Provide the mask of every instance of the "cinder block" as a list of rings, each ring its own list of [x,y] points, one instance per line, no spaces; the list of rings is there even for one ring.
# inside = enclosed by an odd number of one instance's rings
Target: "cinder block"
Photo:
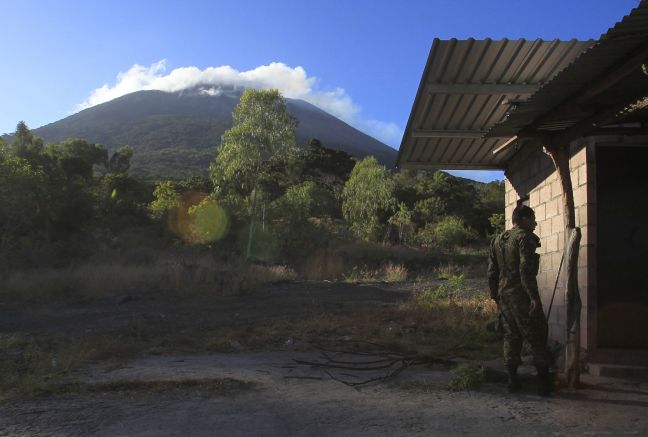
[[[548,200],[545,204],[546,208],[546,212],[545,219],[550,218],[558,214],[558,204],[559,199],[555,199],[551,200]]]
[[[559,180],[554,180],[556,181],[551,182],[551,198],[561,197],[563,193],[562,189],[562,185]]]
[[[533,190],[530,194],[530,200],[529,198],[530,205],[532,208],[536,208],[536,206],[540,203],[539,198],[539,192],[536,188],[536,190]]]
[[[546,202],[550,200],[552,196],[551,193],[551,184],[544,184],[540,190],[540,202]]]
[[[587,267],[579,267],[578,270],[578,279],[579,287],[581,284],[585,286],[589,285],[589,280],[588,271]]]
[[[579,222],[578,226],[583,227],[587,226],[588,224],[588,211],[590,207],[590,204],[586,204],[579,207],[578,212]]]
[[[540,243],[541,245],[538,249],[537,247],[536,253],[537,253],[542,256],[542,255],[546,253],[546,248],[545,244],[546,244],[545,240],[542,238],[540,238]],[[542,266],[541,269],[542,271]]]
[[[587,183],[588,182],[587,175],[587,165],[584,165],[578,168],[578,186],[583,185]]]
[[[541,203],[534,208],[534,209],[536,217],[536,221],[539,222],[544,221],[546,217],[546,207],[545,203]]]
[[[548,253],[558,251],[558,236],[555,234],[551,235],[549,235],[547,239],[547,247],[546,249]]]
[[[547,182],[551,183],[552,182],[558,180],[558,175],[552,163],[550,161],[549,165],[546,166],[546,168],[551,168],[551,173],[547,176],[546,181]]]
[[[557,272],[559,270],[561,261],[563,254],[564,253],[560,250],[556,252],[551,254],[553,270]]]
[[[586,163],[586,160],[587,150],[584,146],[584,148],[582,148],[571,157],[570,161],[570,165],[573,169],[574,168],[578,167]]]
[[[597,227],[593,225],[589,225],[582,228],[582,235],[581,244],[591,246],[595,246],[597,243]]]
[[[588,263],[588,247],[586,246],[581,245],[579,248],[579,253],[578,264],[579,268],[583,267],[587,267]]]
[[[558,246],[559,252],[562,252],[564,250],[565,242],[565,233],[563,229],[558,235]]]
[[[551,218],[551,233],[553,234],[557,234],[562,231],[564,230],[564,228],[563,217],[560,215],[556,215]]]
[[[574,202],[575,206],[585,205],[587,202],[587,187],[588,186],[584,185],[574,189]]]

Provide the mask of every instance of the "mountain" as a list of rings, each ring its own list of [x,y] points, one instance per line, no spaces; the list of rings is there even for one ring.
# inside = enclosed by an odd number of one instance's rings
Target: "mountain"
[[[128,144],[134,149],[133,172],[148,179],[163,177],[182,177],[205,172],[215,155],[222,133],[232,125],[231,113],[241,97],[242,89],[236,88],[214,90],[198,87],[193,89],[175,93],[151,90],[135,92],[87,109],[66,118],[33,130],[48,143],[56,143],[68,138],[82,138],[89,142],[103,144],[110,150]],[[287,110],[296,117],[299,123],[296,133],[298,144],[305,145],[310,138],[317,138],[327,147],[346,151],[356,157],[374,155],[379,162],[393,168],[397,151],[365,134],[304,100],[287,99]]]

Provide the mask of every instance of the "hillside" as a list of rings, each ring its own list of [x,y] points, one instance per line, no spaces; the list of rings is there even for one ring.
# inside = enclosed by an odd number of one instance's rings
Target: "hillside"
[[[93,143],[100,143],[111,149],[126,145],[134,148],[133,172],[147,178],[168,177],[179,177],[204,172],[213,159],[222,133],[232,125],[231,114],[242,93],[242,89],[230,89],[213,96],[198,87],[192,90],[174,93],[150,90],[135,92],[85,110],[53,123],[34,129],[35,134],[52,143],[72,137],[81,138]],[[384,166],[393,167],[397,151],[393,149],[311,104],[301,100],[287,99],[288,111],[299,120],[296,136],[299,144],[304,146],[310,138],[317,138],[327,147],[346,151],[358,158],[373,154]]]

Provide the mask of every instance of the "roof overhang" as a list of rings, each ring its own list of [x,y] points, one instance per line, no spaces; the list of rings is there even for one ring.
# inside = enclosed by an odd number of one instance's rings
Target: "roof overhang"
[[[502,169],[512,152],[508,150],[495,154],[491,153],[507,141],[507,137],[484,137],[494,124],[501,121],[512,106],[524,101],[568,65],[585,49],[592,45],[593,41],[498,40],[444,40],[434,39],[401,144],[396,165],[403,168],[474,169]]]
[[[521,140],[539,138],[543,143],[565,144],[578,137],[596,135],[643,135],[647,134],[648,108],[648,2],[643,2],[602,36],[598,42],[580,55],[551,81],[540,88],[526,101],[511,110],[505,119],[491,128],[487,136],[494,138],[514,135]]]

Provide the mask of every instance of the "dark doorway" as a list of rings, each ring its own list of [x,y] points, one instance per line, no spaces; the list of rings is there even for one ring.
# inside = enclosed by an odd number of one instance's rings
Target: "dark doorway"
[[[647,172],[648,158],[648,147],[598,147],[596,151],[597,171],[597,226],[598,281],[597,304],[598,311],[597,330],[597,342],[599,347],[605,348],[648,349],[648,176]]]

